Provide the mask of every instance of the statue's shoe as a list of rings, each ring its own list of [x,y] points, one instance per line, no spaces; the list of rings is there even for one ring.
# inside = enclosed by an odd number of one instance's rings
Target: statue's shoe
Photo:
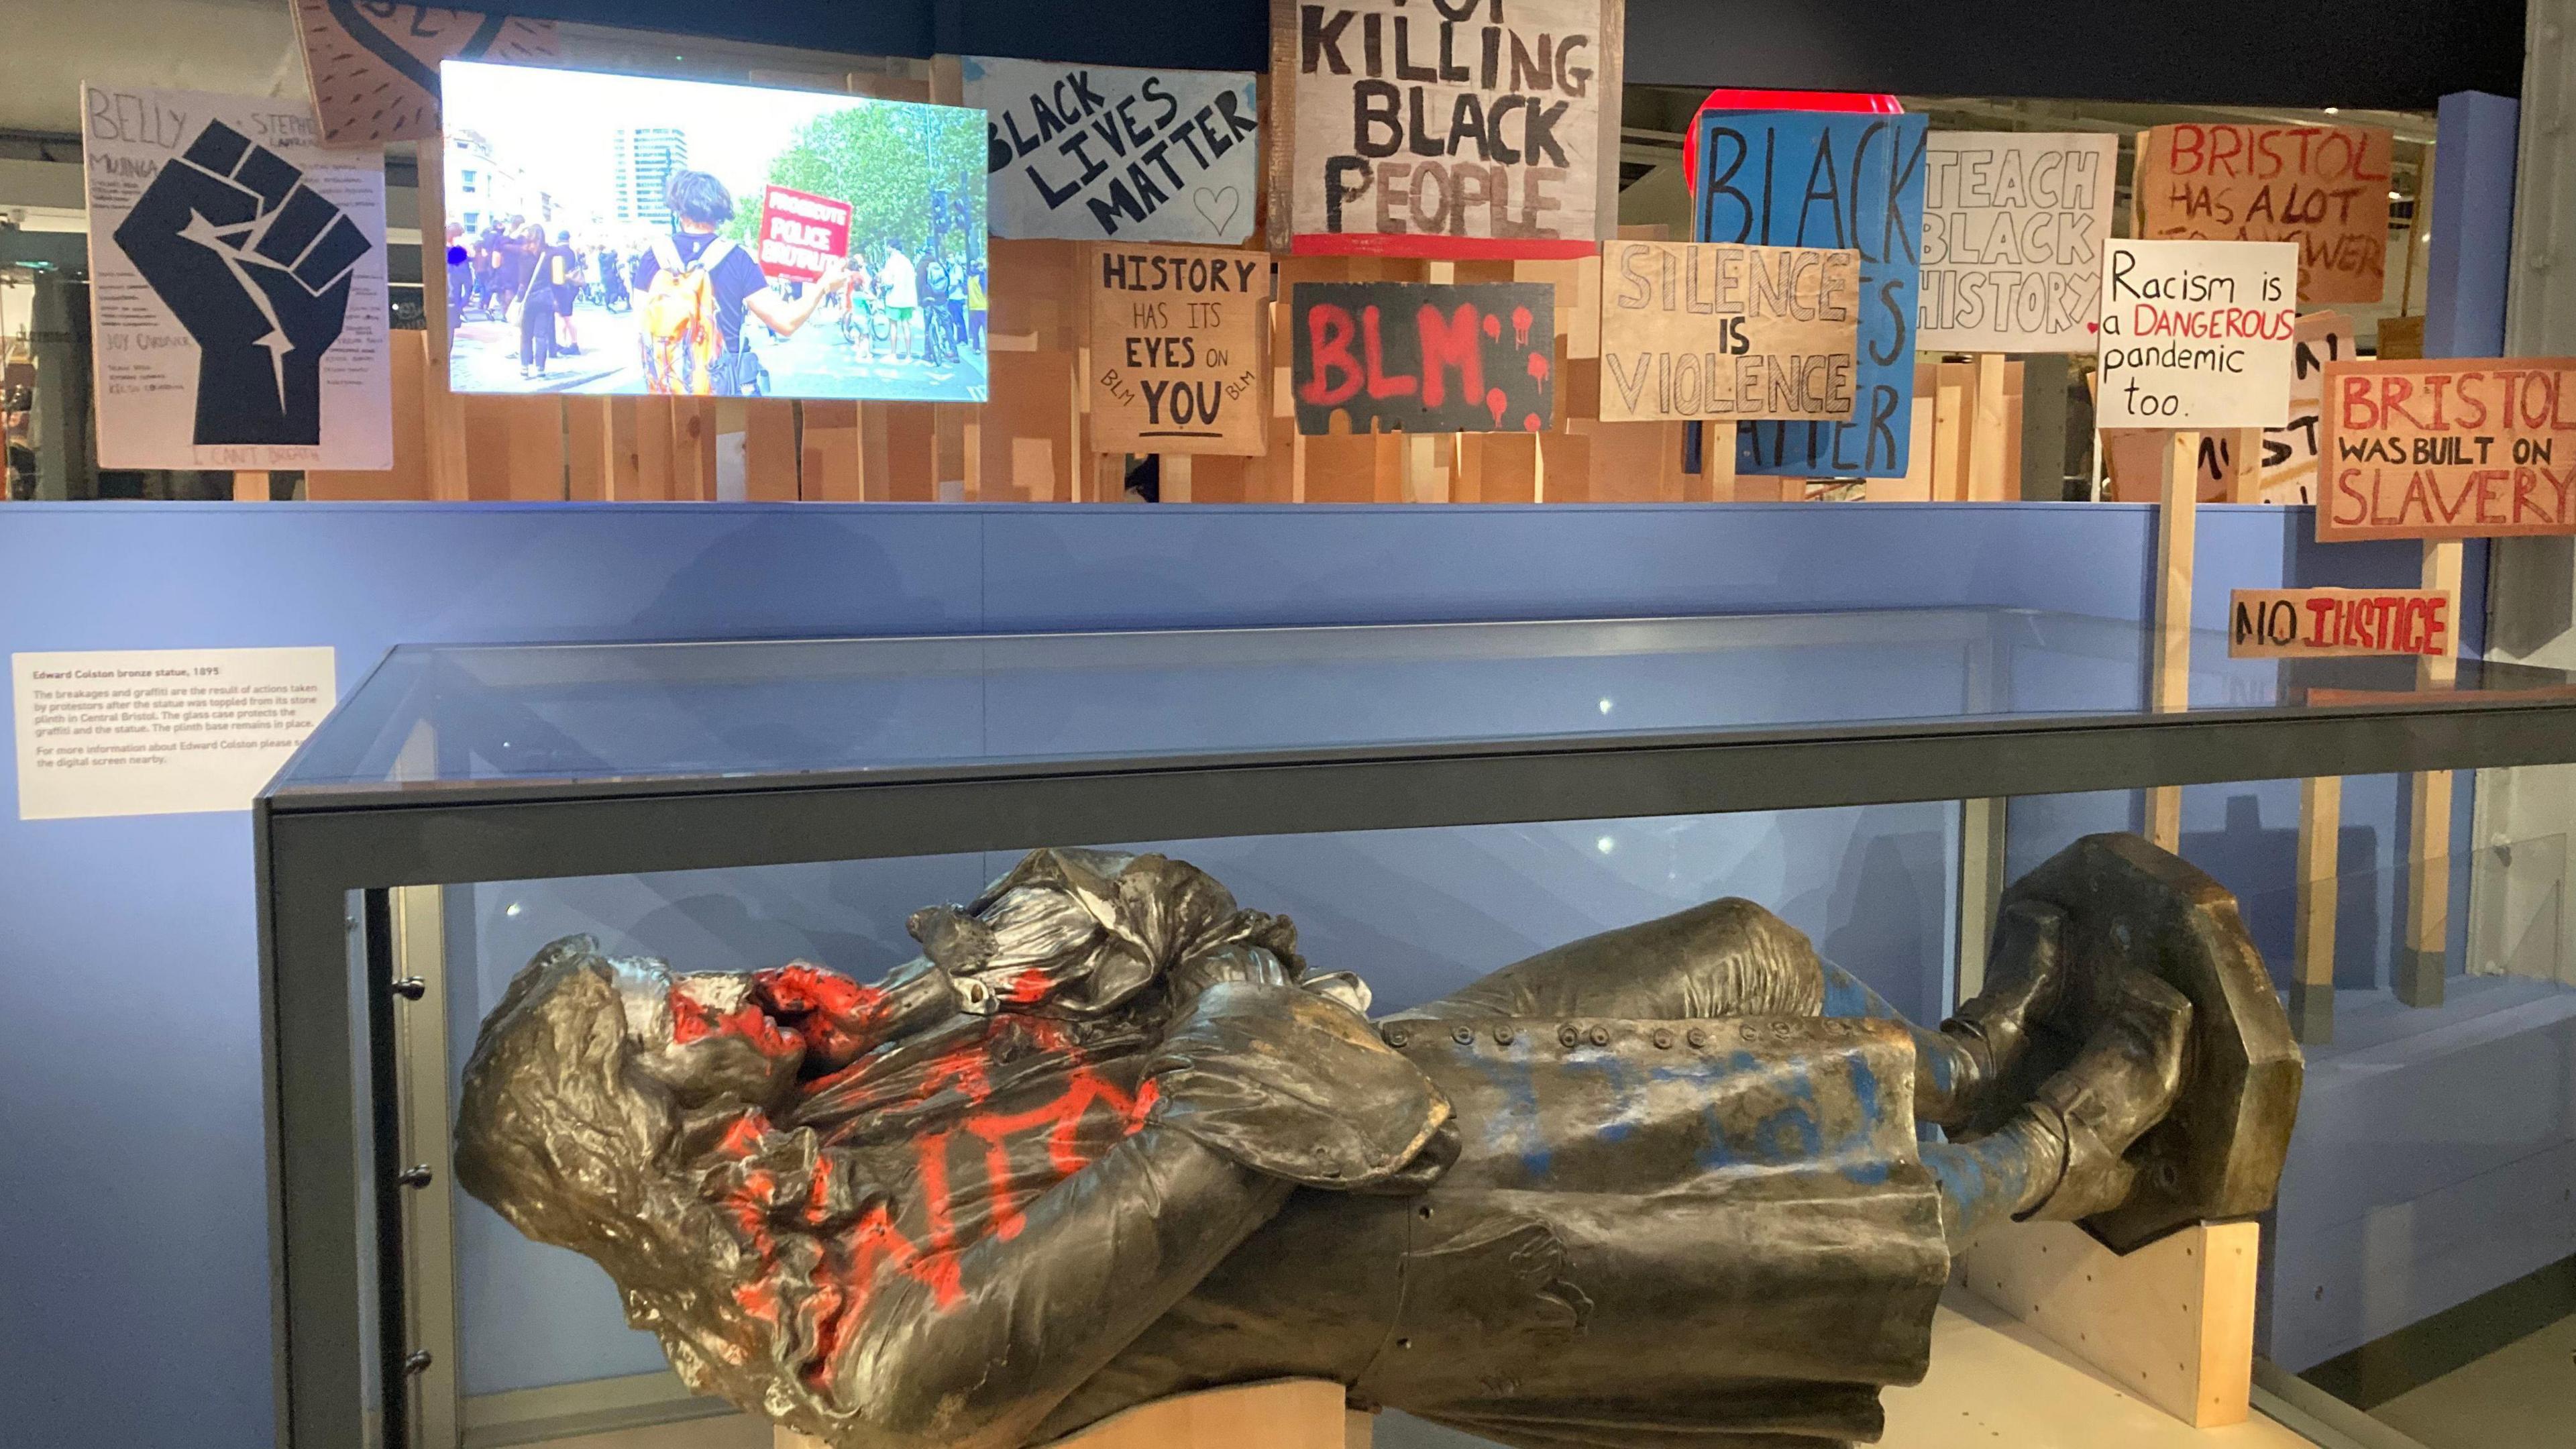
[[[2081,839],[2008,888],[2002,904],[2004,923],[2033,909],[2062,911],[2063,980],[2012,1077],[2034,1084],[2028,1099],[2066,1119],[2069,1148],[2066,1176],[2040,1215],[2077,1218],[2113,1248],[2124,1252],[2189,1223],[2249,1217],[2272,1206],[2296,1115],[2304,1068],[2286,1012],[2228,891],[2200,871],[2133,834],[2102,834]],[[2187,1025],[2176,1021],[2176,1001],[2158,983],[2188,1006]]]

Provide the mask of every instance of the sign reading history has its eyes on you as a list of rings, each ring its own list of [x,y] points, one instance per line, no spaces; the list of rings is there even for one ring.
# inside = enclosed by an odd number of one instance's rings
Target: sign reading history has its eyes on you
[[[2103,134],[1932,132],[1927,140],[1918,347],[1936,351],[2047,353],[2095,352],[2104,242],[2109,239],[2118,154],[2118,138]]]
[[[964,104],[987,112],[989,225],[992,234],[1005,238],[1230,243],[1245,241],[1253,226],[1258,183],[1260,110],[1255,78],[1251,73],[1142,69],[968,56],[961,61]]]
[[[1855,409],[1849,421],[1771,421],[1737,425],[1738,473],[1799,477],[1902,477],[1908,470],[1913,414],[1914,356],[1928,122],[1921,115],[1717,111],[1698,117],[1695,235],[1696,241],[1856,250],[1860,257],[1860,309]]]
[[[2378,303],[2384,295],[2393,132],[2380,128],[2187,123],[2155,127],[2140,136],[2133,191],[2141,239],[2293,241],[2299,246],[2299,303]]]
[[[1262,326],[1271,293],[1271,266],[1267,254],[1240,250],[1102,245],[1085,251],[1091,293],[1088,346],[1092,447],[1101,452],[1257,455],[1266,451],[1268,362]]]
[[[2295,348],[2297,247],[2287,242],[2119,240],[2107,245],[2102,305],[2097,426],[2178,429],[2281,427],[2288,424]]]
[[[1273,103],[1284,107],[1288,147],[1274,148],[1272,246],[1295,253],[1463,258],[1587,256],[1597,249],[1603,75],[1616,73],[1617,56],[1604,53],[1604,0],[1273,0]]]
[[[1385,432],[1544,431],[1554,418],[1554,287],[1546,283],[1427,284],[1406,282],[1300,283],[1291,288],[1290,324],[1294,327],[1291,381],[1298,432],[1307,435]]]

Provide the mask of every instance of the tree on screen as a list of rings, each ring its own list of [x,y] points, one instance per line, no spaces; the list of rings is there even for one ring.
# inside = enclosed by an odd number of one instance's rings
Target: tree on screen
[[[861,104],[810,120],[771,164],[768,183],[845,200],[853,206],[851,244],[875,258],[890,242],[917,259],[927,254],[932,235],[941,233],[945,250],[963,253],[984,229],[986,140],[980,113],[895,103]],[[757,197],[737,211],[725,233],[748,244],[758,223]],[[944,225],[934,221],[934,205],[945,209]]]

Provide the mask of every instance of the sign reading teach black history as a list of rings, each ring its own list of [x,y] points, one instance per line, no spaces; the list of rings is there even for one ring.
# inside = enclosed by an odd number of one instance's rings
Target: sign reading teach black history
[[[2089,353],[2095,350],[2104,242],[2109,238],[2118,153],[2117,137],[2105,134],[1933,132],[1927,140],[1918,348],[1966,352]]]
[[[1543,431],[1553,415],[1553,286],[1542,283],[1434,284],[1381,283],[1298,283],[1291,291],[1294,405],[1300,434],[1380,432]]]
[[[1346,0],[1343,4],[1274,0],[1272,86],[1287,108],[1291,145],[1280,153],[1273,181],[1273,246],[1301,253],[1467,258],[1584,256],[1595,251],[1602,72],[1617,62],[1602,52],[1602,0]]]
[[[1103,245],[1088,258],[1091,293],[1089,388],[1095,451],[1108,452],[1256,455],[1266,451],[1266,358],[1261,325],[1270,294],[1270,262],[1266,253],[1196,248],[1128,248]]]
[[[154,90],[86,87],[83,99],[99,462],[117,469],[384,469],[393,465],[382,160],[323,153],[314,115],[300,102]]]
[[[1243,241],[1252,231],[1259,174],[1259,108],[1255,77],[1250,73],[1140,69],[966,56],[961,63],[965,106],[987,112],[989,211],[991,234],[1008,238],[1230,243]]]
[[[1738,473],[1798,477],[1899,477],[1908,471],[1912,427],[1915,335],[1926,155],[1926,120],[1919,116],[1805,112],[1703,112],[1699,118],[1696,239],[1705,242],[1848,249],[1860,254],[1856,405],[1848,421],[1759,422],[1738,426]]]
[[[1854,411],[1859,261],[1854,251],[1620,240],[1603,243],[1601,419],[1605,420],[1849,418]]]

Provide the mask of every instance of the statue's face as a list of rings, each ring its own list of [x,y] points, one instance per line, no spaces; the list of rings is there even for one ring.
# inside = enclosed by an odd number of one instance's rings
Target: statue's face
[[[776,1019],[751,972],[673,974],[657,960],[612,960],[623,1031],[634,1052],[633,1068],[670,1089],[677,1105],[690,1108],[722,1094],[771,1107],[785,1101],[805,1056],[804,1040]]]

